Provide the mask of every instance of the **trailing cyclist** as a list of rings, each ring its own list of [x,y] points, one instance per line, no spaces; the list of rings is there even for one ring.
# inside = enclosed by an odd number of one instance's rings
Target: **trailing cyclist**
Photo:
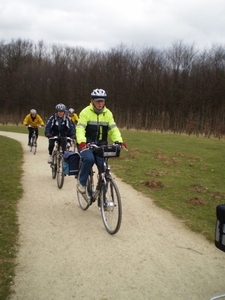
[[[73,108],[70,108],[68,111],[68,115],[70,118],[74,125],[75,127],[78,121],[78,117]]]
[[[35,109],[31,109],[29,114],[27,114],[23,121],[23,124],[28,127],[28,132],[29,130],[28,137],[28,146],[30,146],[30,142],[32,135],[32,128],[36,129],[35,130],[36,137],[38,140],[38,126],[44,126],[44,123],[42,119]]]
[[[66,110],[66,106],[64,104],[60,103],[55,106],[56,111],[48,120],[45,130],[45,135],[48,139],[49,138],[53,136],[69,137],[72,139],[76,138],[75,137],[75,130],[74,126],[69,117],[65,114]],[[49,154],[48,163],[52,163],[52,154],[55,142],[55,140],[53,139],[49,139],[49,143],[48,148]],[[62,143],[62,147],[63,151],[66,151],[67,141],[63,139]]]
[[[117,142],[126,148],[126,144],[123,141],[120,131],[117,126],[114,120],[113,114],[110,110],[106,108],[105,103],[105,99],[107,95],[103,89],[94,89],[91,95],[91,101],[90,105],[85,108],[81,111],[79,115],[79,119],[76,128],[76,137],[78,145],[78,149],[82,158],[82,164],[80,172],[80,178],[77,187],[80,193],[84,194],[86,190],[85,186],[86,184],[89,172],[89,171],[95,162],[97,166],[100,173],[102,165],[103,160],[98,156],[94,154],[92,149],[87,149],[87,143],[94,143],[99,146],[108,144],[108,133],[113,143]]]

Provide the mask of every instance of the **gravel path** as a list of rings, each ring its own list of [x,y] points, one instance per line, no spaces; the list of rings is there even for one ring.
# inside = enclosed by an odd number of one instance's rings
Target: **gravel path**
[[[33,155],[29,152],[27,144],[27,135],[4,132],[0,134],[17,140],[22,143],[24,151],[24,174],[22,180],[24,191],[23,198],[19,200],[18,210],[20,231],[15,283],[13,287],[15,292],[11,300],[73,300],[143,300],[156,299],[201,300],[210,299],[214,296],[225,293],[225,254],[200,236],[186,229],[183,224],[169,213],[156,207],[151,200],[117,178],[116,180],[121,192],[123,204],[123,218],[120,231],[114,236],[109,235],[105,230],[97,206],[93,205],[85,212],[80,209],[76,197],[76,182],[73,176],[65,178],[65,183],[61,190],[57,189],[56,180],[51,179],[51,172],[47,160],[47,138],[39,137],[37,154]]]

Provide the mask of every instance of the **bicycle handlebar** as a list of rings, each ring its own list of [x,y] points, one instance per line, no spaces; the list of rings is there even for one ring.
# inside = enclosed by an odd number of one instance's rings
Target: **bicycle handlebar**
[[[43,128],[44,126],[39,125],[36,127],[30,125],[26,125],[31,128],[35,128],[40,127],[38,128]]]
[[[106,146],[111,146],[109,145],[103,145],[99,146],[94,143],[88,143],[87,146],[87,148],[91,149],[92,148],[97,148],[95,149],[100,148]],[[123,149],[126,151],[128,151],[128,149],[120,144],[116,143],[114,143],[113,146],[117,146],[118,148]]]
[[[73,140],[69,137],[55,136],[51,136],[53,137],[49,137],[49,139],[56,139],[54,140],[61,139],[66,139],[70,141],[71,141]]]

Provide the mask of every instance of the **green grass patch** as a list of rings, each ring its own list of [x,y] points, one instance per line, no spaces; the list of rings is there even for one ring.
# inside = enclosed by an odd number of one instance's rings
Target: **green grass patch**
[[[21,197],[23,192],[21,183],[22,167],[21,169],[22,161],[22,148],[19,142],[9,138],[0,136],[1,153],[0,158],[0,167],[1,171],[0,182],[0,299],[9,299],[10,291],[10,287],[13,282],[14,276],[17,244],[18,230],[17,207],[18,201]]]
[[[20,125],[0,125],[0,131],[14,132],[19,133],[24,133],[28,134],[28,130],[26,126]],[[39,128],[39,134],[40,136],[44,136],[44,128]]]
[[[225,178],[223,154],[225,145],[223,140],[209,139],[202,137],[149,132],[135,131],[122,131],[123,137],[128,146],[129,152],[122,151],[119,160],[111,159],[112,171],[137,190],[152,198],[157,205],[169,211],[184,222],[190,229],[203,235],[210,241],[214,242],[215,217],[216,219],[215,211],[218,204],[225,203],[225,188],[224,184]]]

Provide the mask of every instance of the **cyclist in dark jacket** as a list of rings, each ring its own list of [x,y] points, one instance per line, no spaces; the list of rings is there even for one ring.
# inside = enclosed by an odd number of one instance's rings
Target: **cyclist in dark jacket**
[[[51,116],[48,120],[45,130],[45,136],[48,138],[55,136],[69,137],[73,139],[75,138],[75,130],[74,126],[69,117],[65,114],[66,108],[65,104],[60,103],[56,105],[55,110],[56,108],[56,113]],[[54,146],[55,140],[53,139],[49,139],[49,143],[48,148],[49,154],[48,163],[52,163],[52,154]],[[66,139],[65,142],[63,139],[62,144],[62,148],[65,152],[67,143]]]

